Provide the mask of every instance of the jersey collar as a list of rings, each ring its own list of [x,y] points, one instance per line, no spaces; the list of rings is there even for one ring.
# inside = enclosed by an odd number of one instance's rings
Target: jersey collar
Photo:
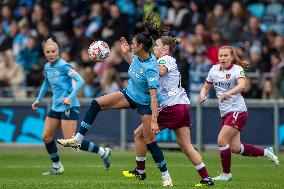
[[[225,70],[230,70],[233,66],[235,64],[231,63]],[[219,72],[220,71],[222,71],[222,68],[220,64]]]

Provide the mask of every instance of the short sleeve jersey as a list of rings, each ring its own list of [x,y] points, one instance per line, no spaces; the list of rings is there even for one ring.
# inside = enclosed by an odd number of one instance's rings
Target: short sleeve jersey
[[[190,102],[187,95],[185,91],[181,86],[181,76],[176,63],[176,59],[175,58],[168,55],[165,55],[157,60],[159,65],[163,65],[167,68],[168,72],[163,76],[160,77],[160,88],[163,98],[163,102],[162,100],[161,107],[163,108],[177,104],[190,104]]]
[[[234,94],[236,95],[231,95],[228,99],[221,102],[221,101],[219,97],[224,93],[232,89],[237,86],[237,79],[242,77],[245,78],[245,73],[242,67],[237,65],[233,64],[223,71],[221,71],[221,66],[222,65],[218,64],[213,66],[210,70],[206,79],[206,82],[213,84],[214,87],[216,91],[216,94],[218,98],[219,109],[221,114],[221,117],[225,116],[227,113],[232,112],[243,112],[247,111],[247,108],[245,104],[244,99],[240,93]]]
[[[64,99],[70,95],[73,89],[71,76],[78,73],[72,68],[73,67],[61,58],[59,58],[55,63],[54,65],[51,65],[50,62],[46,63],[44,67],[44,74],[51,88],[53,93],[52,102],[52,107],[51,109],[58,112],[62,112],[73,107],[79,107],[80,105],[77,98],[76,97],[72,98],[72,101],[71,106],[66,106],[62,103]]]
[[[156,89],[159,91],[158,92],[157,96],[159,104],[162,100],[162,96],[159,90],[159,79],[158,66],[154,56],[151,53],[151,56],[147,59],[143,61],[139,60],[138,56],[134,56],[131,64],[128,71],[129,78],[128,83],[128,85],[126,89],[126,94],[134,101],[139,104],[144,105],[150,105],[151,103],[150,93],[149,90],[152,89]]]

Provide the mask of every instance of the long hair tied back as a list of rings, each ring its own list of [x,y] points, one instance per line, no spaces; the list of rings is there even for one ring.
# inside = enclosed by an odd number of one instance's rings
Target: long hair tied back
[[[151,35],[150,36],[154,41],[162,36],[167,35],[169,32],[169,27],[168,27],[163,23],[160,22],[158,18],[155,17],[155,13],[153,11],[149,13],[146,19],[146,21],[144,25],[145,27],[145,32],[143,32],[147,35]]]
[[[250,64],[249,60],[245,57],[240,48],[231,46],[223,46],[218,50],[225,49],[229,49],[231,50],[231,54],[233,58],[233,63],[240,66],[246,71],[249,69]]]

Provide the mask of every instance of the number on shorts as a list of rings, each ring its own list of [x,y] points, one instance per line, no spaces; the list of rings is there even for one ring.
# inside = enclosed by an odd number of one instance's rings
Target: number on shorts
[[[234,120],[236,121],[238,117],[239,113],[240,112],[234,112],[233,115]]]

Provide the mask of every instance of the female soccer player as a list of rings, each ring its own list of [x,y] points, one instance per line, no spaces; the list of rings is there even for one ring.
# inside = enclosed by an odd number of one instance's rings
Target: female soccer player
[[[228,181],[232,180],[231,167],[231,152],[245,156],[265,156],[276,165],[280,165],[278,159],[274,154],[272,147],[269,147],[265,149],[260,148],[247,144],[242,144],[240,140],[240,134],[248,118],[248,114],[244,99],[241,94],[245,87],[245,72],[249,65],[249,61],[243,57],[238,50],[231,46],[223,46],[219,49],[218,56],[219,64],[213,66],[210,70],[206,79],[206,81],[200,93],[200,103],[204,102],[209,89],[212,85],[214,86],[218,99],[220,114],[221,112],[222,127],[218,137],[217,143],[219,147],[221,161],[223,172],[212,180]]]
[[[72,68],[72,66],[59,57],[59,49],[57,44],[52,39],[48,39],[44,47],[44,52],[45,56],[48,61],[45,65],[44,72],[45,79],[43,83],[39,94],[36,100],[32,105],[33,109],[37,110],[41,100],[46,93],[49,87],[51,88],[53,93],[52,106],[46,118],[42,138],[45,144],[48,153],[53,163],[52,169],[47,172],[43,173],[43,175],[51,175],[64,173],[64,169],[59,159],[56,145],[53,139],[58,126],[61,125],[63,136],[65,138],[70,138],[75,132],[77,127],[78,109],[80,105],[76,96],[81,88],[84,82],[80,75]],[[99,147],[88,141],[82,141],[81,150],[99,153],[103,159],[106,168],[109,168],[109,161],[110,149]],[[72,88],[72,80],[76,80],[76,85]]]
[[[158,67],[154,56],[150,53],[150,49],[152,46],[152,38],[156,31],[150,30],[148,28],[151,24],[150,16],[145,25],[146,31],[135,35],[132,41],[131,48],[134,55],[132,60],[130,61],[130,66],[128,71],[129,79],[127,88],[121,91],[111,93],[93,100],[85,115],[85,117],[78,132],[75,137],[66,140],[62,139],[58,140],[59,143],[66,147],[79,147],[87,131],[92,125],[99,111],[111,109],[133,108],[137,108],[137,114],[139,114],[143,125],[143,133],[147,148],[150,152],[153,158],[161,172],[162,178],[163,186],[172,186],[172,181],[169,173],[167,169],[163,154],[156,142],[155,135],[159,130],[157,121],[158,109],[158,104],[163,99],[160,93],[157,89],[159,85],[159,79]],[[130,49],[124,50],[124,48],[128,48],[130,46],[122,46],[123,51],[127,51],[128,53],[126,59],[131,58]]]
[[[205,166],[199,153],[196,151],[191,143],[190,132],[190,123],[189,106],[190,102],[184,89],[181,87],[180,80],[181,75],[177,67],[176,60],[173,56],[176,49],[176,44],[182,41],[178,38],[173,38],[169,36],[163,36],[156,40],[154,54],[157,60],[159,66],[160,84],[160,88],[163,98],[161,105],[162,110],[158,113],[158,123],[160,130],[167,128],[174,131],[176,136],[177,142],[184,153],[192,162],[202,179],[196,186],[201,186],[214,185],[214,184],[208,174]],[[143,135],[143,123],[135,130],[134,134],[136,157],[136,168],[131,171],[123,171],[123,176],[130,178],[135,178],[143,181],[146,177],[145,168],[146,153],[147,151]]]

